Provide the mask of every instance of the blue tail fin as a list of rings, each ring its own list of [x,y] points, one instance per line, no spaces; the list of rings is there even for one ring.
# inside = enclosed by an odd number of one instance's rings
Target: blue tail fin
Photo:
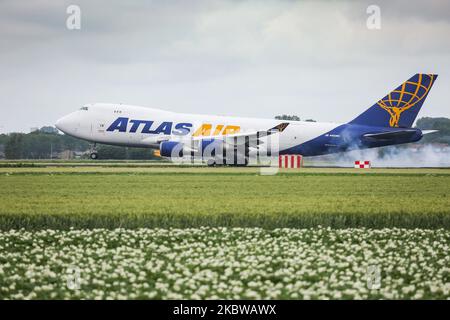
[[[350,124],[356,124],[386,127],[400,127],[407,128],[411,127],[437,76],[432,74],[416,74],[360,115],[350,122]]]

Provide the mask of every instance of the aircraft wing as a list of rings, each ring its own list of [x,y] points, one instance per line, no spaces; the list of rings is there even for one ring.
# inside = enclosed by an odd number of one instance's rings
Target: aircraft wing
[[[184,150],[189,152],[190,151],[195,151],[198,147],[200,142],[206,140],[215,140],[222,141],[226,144],[230,146],[234,146],[245,145],[250,148],[258,148],[258,145],[264,144],[259,139],[273,134],[283,132],[290,123],[280,123],[280,124],[268,130],[247,132],[238,133],[223,135],[190,137],[184,140],[175,140],[184,143]],[[141,141],[151,145],[157,145],[164,142],[172,141],[173,136],[167,135],[158,135],[145,138]]]
[[[169,141],[171,138],[171,136],[169,135],[156,135],[158,136],[154,136],[148,137],[142,140],[142,142],[144,142],[148,144],[158,144],[165,141]]]
[[[221,140],[228,144],[233,145],[238,145],[248,143],[252,146],[258,139],[277,133],[283,132],[290,123],[280,123],[280,124],[268,130],[257,131],[237,133],[224,135],[211,136],[207,136],[193,137],[192,139],[193,141],[210,140]]]

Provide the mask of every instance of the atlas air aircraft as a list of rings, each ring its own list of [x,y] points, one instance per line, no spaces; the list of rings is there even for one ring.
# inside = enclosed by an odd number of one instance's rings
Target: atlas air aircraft
[[[220,164],[247,164],[250,156],[264,154],[270,154],[275,151],[279,154],[299,154],[307,157],[359,149],[370,148],[414,142],[420,140],[425,132],[412,126],[437,76],[433,74],[416,74],[351,121],[342,124],[315,122],[291,121],[178,113],[151,108],[119,104],[108,104],[98,103],[85,105],[78,110],[58,120],[55,127],[69,135],[92,142],[90,158],[95,159],[99,156],[95,148],[96,143],[124,146],[152,148],[163,157],[174,159],[183,157],[200,158],[209,165]],[[233,159],[227,160],[232,153]],[[244,160],[236,162],[237,158]]]

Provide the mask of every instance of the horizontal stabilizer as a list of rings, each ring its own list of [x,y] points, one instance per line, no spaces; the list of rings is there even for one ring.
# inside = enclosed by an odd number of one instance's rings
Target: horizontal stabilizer
[[[363,138],[368,141],[381,141],[402,140],[408,140],[417,135],[418,130],[414,129],[406,129],[404,130],[400,130],[388,132],[372,133],[365,134],[364,133]]]
[[[433,133],[440,131],[438,130],[422,130],[422,133],[423,135]]]

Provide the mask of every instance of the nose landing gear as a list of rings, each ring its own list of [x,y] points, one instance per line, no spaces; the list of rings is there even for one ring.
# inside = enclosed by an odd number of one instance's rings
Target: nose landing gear
[[[94,160],[98,159],[98,153],[96,149],[96,143],[92,144],[91,143],[90,150],[90,159]]]

